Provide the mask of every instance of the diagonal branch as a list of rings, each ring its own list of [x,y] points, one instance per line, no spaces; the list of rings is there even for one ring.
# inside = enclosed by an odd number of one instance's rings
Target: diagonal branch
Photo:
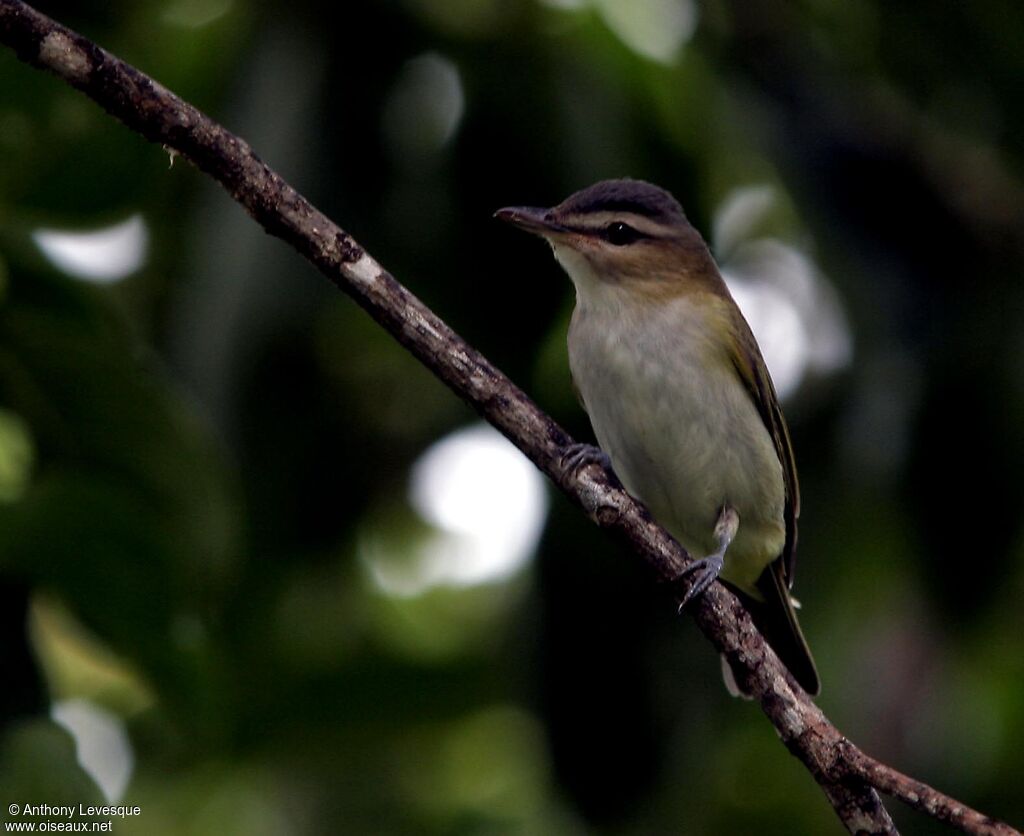
[[[315,208],[254,154],[246,143],[130,65],[17,0],[0,0],[0,39],[25,62],[49,70],[90,97],[134,131],[182,155],[221,184],[267,231],[287,242],[317,266],[324,275],[352,298],[455,392],[520,448],[565,494],[603,528],[625,543],[664,581],[673,581],[692,558],[597,464],[577,471],[563,466],[563,455],[573,440],[506,377],[407,290],[346,233]],[[690,610],[699,628],[739,675],[740,685],[755,697],[790,751],[807,766],[850,833],[893,834],[897,832],[875,789],[880,790],[935,818],[973,834],[1011,835],[1019,832],[872,759],[846,740],[793,680],[754,627],[738,599],[717,583]]]

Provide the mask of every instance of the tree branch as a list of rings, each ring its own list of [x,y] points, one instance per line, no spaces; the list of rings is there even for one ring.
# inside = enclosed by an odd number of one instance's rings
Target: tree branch
[[[316,265],[325,276],[357,302],[440,379],[520,448],[561,490],[599,525],[627,543],[662,581],[675,581],[691,557],[596,464],[577,471],[563,466],[563,455],[573,439],[507,378],[382,268],[353,238],[316,209],[255,155],[246,143],[136,69],[18,0],[0,0],[0,41],[11,47],[24,62],[49,70],[90,97],[134,131],[182,155],[221,184],[270,233],[283,239]],[[790,751],[807,766],[850,833],[893,834],[897,832],[875,789],[890,794],[926,814],[969,833],[1009,835],[1019,832],[874,760],[846,740],[796,684],[761,637],[736,597],[716,583],[690,609],[699,629],[736,669],[741,686],[754,696]]]

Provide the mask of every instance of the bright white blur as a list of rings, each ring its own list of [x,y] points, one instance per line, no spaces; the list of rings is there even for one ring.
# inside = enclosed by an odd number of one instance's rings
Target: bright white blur
[[[624,45],[638,55],[657,63],[672,64],[695,32],[698,17],[698,5],[692,0],[632,0],[628,3],[621,0],[540,0],[541,4],[567,11],[578,12],[592,7],[604,23]]]
[[[97,784],[109,804],[115,804],[121,800],[127,787],[134,768],[134,753],[122,720],[116,715],[86,699],[74,699],[54,703],[51,709],[51,718],[68,732],[75,741],[78,764]]]
[[[465,108],[465,96],[459,72],[451,60],[437,52],[427,52],[411,59],[405,64],[388,94],[383,107],[383,130],[386,144],[398,159],[422,162],[442,149],[454,138],[463,117]]]
[[[851,364],[853,351],[852,338],[841,301],[833,286],[808,253],[785,241],[767,234],[757,234],[778,201],[772,187],[755,186],[736,190],[719,208],[714,221],[713,249],[721,260],[723,277],[756,337],[780,399],[784,399],[795,391],[807,375],[825,375],[835,372]]]
[[[462,587],[504,581],[525,566],[537,547],[547,512],[548,500],[543,477],[522,453],[490,426],[479,424],[456,431],[432,445],[414,464],[410,475],[409,498],[413,507],[432,530],[413,545],[413,560],[393,561],[371,551],[366,555],[375,582],[386,593],[406,597],[416,596],[438,586]]]
[[[41,228],[32,232],[32,238],[43,254],[55,267],[72,276],[98,284],[109,284],[120,280],[135,272],[144,264],[147,253],[149,238],[148,228],[141,215],[135,214],[120,223],[88,232],[71,231]]]

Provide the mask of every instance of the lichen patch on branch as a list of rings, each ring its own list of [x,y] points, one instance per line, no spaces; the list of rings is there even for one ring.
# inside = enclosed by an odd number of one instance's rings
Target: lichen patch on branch
[[[374,258],[364,251],[362,251],[357,260],[347,265],[346,271],[364,283],[368,284],[376,281],[382,270],[381,266]]]
[[[41,42],[39,52],[39,61],[52,69],[60,75],[74,82],[83,83],[88,80],[92,67],[90,60],[85,51],[63,32],[55,31],[46,35]]]

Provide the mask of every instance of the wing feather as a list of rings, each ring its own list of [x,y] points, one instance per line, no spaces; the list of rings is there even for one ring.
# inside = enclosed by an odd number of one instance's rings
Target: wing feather
[[[773,442],[782,467],[785,487],[785,497],[784,522],[786,534],[786,542],[781,556],[783,573],[787,588],[791,588],[794,580],[797,537],[797,520],[800,508],[799,488],[794,456],[790,437],[769,372],[749,327],[737,309],[735,333],[739,336],[732,344],[732,361],[755,405]]]

